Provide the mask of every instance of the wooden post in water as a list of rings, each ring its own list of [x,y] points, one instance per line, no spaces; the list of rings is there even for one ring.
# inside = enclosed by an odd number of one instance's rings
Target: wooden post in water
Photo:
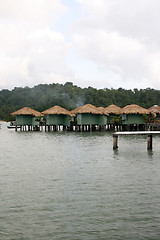
[[[118,135],[113,135],[113,149],[117,149],[118,147]]]
[[[147,138],[147,149],[150,150],[152,149],[152,134],[149,134]]]

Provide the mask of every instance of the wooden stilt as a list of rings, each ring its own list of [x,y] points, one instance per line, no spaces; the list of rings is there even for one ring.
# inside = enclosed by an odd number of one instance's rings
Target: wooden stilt
[[[152,149],[152,135],[150,135],[152,134],[148,135],[147,140],[147,148],[148,150]]]
[[[113,135],[113,149],[117,149],[118,147],[118,135]]]

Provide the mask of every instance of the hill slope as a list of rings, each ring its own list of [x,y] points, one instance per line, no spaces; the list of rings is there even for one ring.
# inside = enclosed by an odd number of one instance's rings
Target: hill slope
[[[25,106],[30,107],[38,111],[42,111],[55,105],[58,105],[67,109],[70,110],[88,103],[92,104],[98,107],[101,106],[106,107],[111,104],[115,104],[121,107],[134,103],[146,108],[148,108],[156,104],[160,106],[160,90],[150,89],[151,88],[144,89],[140,89],[128,90],[120,88],[118,89],[96,89],[91,87],[85,88],[81,88],[77,86],[70,82],[68,82],[63,85],[61,84],[42,84],[35,86],[32,88],[27,87],[21,88],[15,88],[12,90],[4,90],[0,91],[0,120],[10,120],[10,113],[19,109]]]

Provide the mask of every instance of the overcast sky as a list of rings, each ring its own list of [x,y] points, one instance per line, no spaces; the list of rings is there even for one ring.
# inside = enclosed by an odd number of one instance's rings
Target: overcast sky
[[[79,86],[84,87],[91,86],[97,88],[117,88],[121,87],[127,89],[152,87],[160,90],[160,29],[159,25],[160,21],[160,0],[0,0],[0,89],[39,85],[37,84],[62,83],[69,81]]]

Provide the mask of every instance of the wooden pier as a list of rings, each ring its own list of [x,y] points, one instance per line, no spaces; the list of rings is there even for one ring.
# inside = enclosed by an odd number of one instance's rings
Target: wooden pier
[[[113,135],[113,149],[117,149],[118,147],[118,136],[129,135],[147,135],[147,148],[148,150],[152,149],[152,136],[155,135],[160,135],[160,131],[139,131],[129,132],[125,131],[127,132],[115,132]]]

